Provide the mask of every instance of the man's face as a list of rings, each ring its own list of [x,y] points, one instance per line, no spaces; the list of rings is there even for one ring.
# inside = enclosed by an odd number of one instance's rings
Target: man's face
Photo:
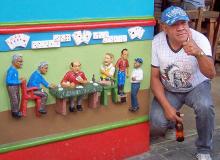
[[[134,68],[139,68],[141,65],[139,62],[135,61],[134,64]]]
[[[112,62],[112,58],[108,55],[105,55],[104,60],[104,64],[105,66],[109,66]]]
[[[78,62],[74,62],[73,64],[72,71],[75,73],[79,72],[80,70],[81,65],[80,62],[76,61]]]
[[[17,69],[22,68],[23,63],[23,59],[21,58],[16,59],[13,63],[13,64]]]
[[[48,65],[46,65],[40,68],[40,73],[42,74],[46,74],[48,70]]]
[[[182,43],[181,44],[186,41],[187,41],[187,40],[189,36],[189,26],[187,21],[177,21],[177,22],[170,26],[169,26],[165,24],[163,24],[163,29],[166,34],[167,34],[169,39],[178,43]]]
[[[124,50],[121,56],[124,60],[128,58],[128,51],[126,50]]]

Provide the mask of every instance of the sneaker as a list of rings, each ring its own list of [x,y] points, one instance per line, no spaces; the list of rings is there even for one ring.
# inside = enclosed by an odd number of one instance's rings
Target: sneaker
[[[83,111],[82,105],[77,105],[76,107],[78,111]]]
[[[209,155],[211,154],[204,154],[198,153],[196,156],[197,160],[212,160],[211,156]]]

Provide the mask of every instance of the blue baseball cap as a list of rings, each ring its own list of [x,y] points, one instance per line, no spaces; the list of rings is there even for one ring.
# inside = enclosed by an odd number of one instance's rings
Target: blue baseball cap
[[[165,9],[162,13],[161,18],[161,22],[166,23],[168,25],[172,25],[178,21],[182,20],[185,21],[189,21],[189,18],[187,14],[182,8],[175,6],[170,6],[169,8]]]
[[[135,58],[135,61],[141,64],[143,63],[143,59],[141,58]]]

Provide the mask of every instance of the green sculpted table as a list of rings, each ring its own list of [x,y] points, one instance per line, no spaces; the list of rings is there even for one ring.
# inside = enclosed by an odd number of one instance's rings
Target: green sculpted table
[[[75,88],[65,88],[57,87],[49,90],[50,94],[56,97],[56,112],[61,114],[66,115],[67,114],[66,107],[66,102],[69,97],[73,97],[81,95],[88,95],[88,100],[89,106],[95,108],[97,104],[98,100],[98,96],[97,92],[101,92],[103,88],[102,86],[96,83],[89,83],[87,84],[82,86],[78,86]]]

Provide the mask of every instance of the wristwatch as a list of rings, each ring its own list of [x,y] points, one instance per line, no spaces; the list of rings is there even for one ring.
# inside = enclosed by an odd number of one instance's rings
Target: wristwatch
[[[196,56],[196,58],[199,58],[206,55],[202,50],[199,55]]]

